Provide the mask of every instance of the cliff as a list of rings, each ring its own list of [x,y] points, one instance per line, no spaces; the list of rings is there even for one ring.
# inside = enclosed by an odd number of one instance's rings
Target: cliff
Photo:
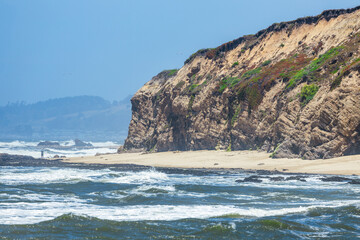
[[[248,35],[224,44],[214,49],[202,49],[187,59],[181,69],[161,72],[142,87],[132,98],[132,118],[124,149],[141,149],[151,151],[216,149],[240,150],[247,149],[260,149],[272,152],[274,157],[300,157],[308,159],[326,158],[350,154],[360,153],[360,31],[360,6],[354,9],[325,11],[320,15],[272,25],[254,35]]]

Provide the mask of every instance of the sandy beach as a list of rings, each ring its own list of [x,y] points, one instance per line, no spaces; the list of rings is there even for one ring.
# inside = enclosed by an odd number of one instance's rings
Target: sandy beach
[[[188,151],[184,152],[171,152],[149,153],[133,153],[111,154],[97,156],[68,158],[63,162],[94,164],[133,164],[157,167],[182,168],[196,168],[219,169],[241,168],[248,170],[275,170],[283,172],[296,173],[323,174],[356,175],[360,175],[360,155],[347,156],[324,160],[280,159],[273,159],[269,157],[270,154],[266,152],[250,151],[234,151],[230,152],[222,151]]]

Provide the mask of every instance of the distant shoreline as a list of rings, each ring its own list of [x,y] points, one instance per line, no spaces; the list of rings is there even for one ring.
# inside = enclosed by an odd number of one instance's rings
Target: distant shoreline
[[[270,154],[266,152],[252,151],[231,151],[233,152],[204,150],[202,151],[166,152],[148,153],[134,153],[108,154],[96,156],[77,157],[64,159],[62,162],[76,164],[122,165],[124,164],[155,167],[168,168],[197,169],[230,169],[257,170],[276,171],[286,173],[323,174],[346,175],[360,175],[360,155],[343,156],[338,158],[313,160],[291,159],[275,159],[269,158]]]

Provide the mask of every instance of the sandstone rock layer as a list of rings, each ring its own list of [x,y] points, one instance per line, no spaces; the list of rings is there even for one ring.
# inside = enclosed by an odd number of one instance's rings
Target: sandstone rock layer
[[[215,149],[241,150],[246,149],[260,149],[272,152],[274,157],[302,157],[307,159],[324,158],[360,153],[360,21],[360,7],[354,9],[325,11],[321,15],[273,25],[253,35],[245,36],[212,49],[203,49],[192,55],[180,70],[164,71],[156,76],[142,87],[132,98],[132,117],[127,138],[124,145],[124,150],[139,149],[154,151]]]

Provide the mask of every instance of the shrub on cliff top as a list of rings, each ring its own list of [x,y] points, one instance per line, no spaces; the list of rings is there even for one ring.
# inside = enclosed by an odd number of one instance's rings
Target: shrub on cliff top
[[[172,70],[168,70],[168,75],[169,77],[177,74],[177,73],[179,69],[170,69]]]

